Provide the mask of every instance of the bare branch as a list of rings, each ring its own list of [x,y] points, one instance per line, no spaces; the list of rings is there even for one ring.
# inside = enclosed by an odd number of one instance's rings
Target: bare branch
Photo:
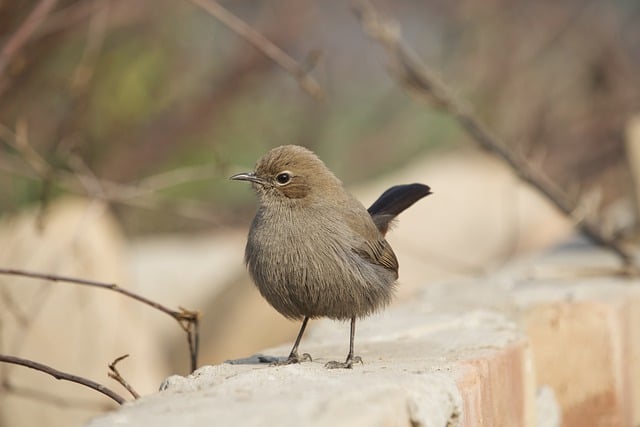
[[[100,181],[80,156],[74,153],[69,153],[67,160],[67,163],[75,174],[78,180],[85,190],[88,195],[93,198],[96,199],[104,200],[106,195]]]
[[[30,360],[12,356],[0,354],[0,362],[4,362],[19,365],[43,372],[59,380],[64,380],[83,385],[99,392],[111,398],[119,404],[123,404],[126,400],[105,386],[88,379],[81,377],[57,370],[49,366]]]
[[[191,370],[194,371],[197,367],[197,356],[199,337],[198,338],[199,320],[199,312],[180,308],[180,311],[174,311],[156,302],[134,293],[121,287],[114,283],[107,283],[71,277],[33,272],[24,270],[0,268],[0,275],[9,275],[33,278],[47,280],[55,282],[63,282],[94,287],[110,290],[121,294],[158,310],[170,316],[175,319],[186,333],[189,344],[189,348],[191,359]]]
[[[137,183],[136,187],[140,195],[141,194],[155,192],[180,185],[197,181],[204,181],[213,179],[217,176],[210,163],[201,165],[187,166],[177,168],[146,177],[142,179]]]
[[[167,200],[157,193],[161,188],[145,188],[130,184],[123,184],[101,179],[96,182],[89,176],[81,174],[77,171],[70,173],[61,170],[57,172],[55,184],[71,193],[85,195],[112,203],[132,207],[164,212],[195,220],[213,224],[221,224],[221,219],[212,212],[211,206],[206,203],[195,200],[182,200],[178,203]],[[44,181],[47,177],[42,177],[30,170],[22,168],[5,158],[0,158],[0,170],[29,179]],[[100,184],[104,193],[100,195],[95,193],[95,184]],[[194,180],[202,179],[194,176]],[[182,181],[174,184],[179,185]],[[73,168],[78,165],[69,166]]]
[[[28,41],[35,31],[40,26],[59,0],[41,0],[34,8],[17,30],[8,40],[0,51],[0,76],[2,75],[12,59]]]
[[[288,55],[281,49],[246,23],[234,15],[226,9],[215,0],[189,0],[194,4],[198,6],[213,16],[228,28],[243,38],[299,81],[300,86],[312,96],[317,99],[322,99],[325,94],[319,84],[308,74],[308,68],[301,65]]]
[[[355,10],[365,32],[368,36],[382,45],[393,60],[397,80],[415,94],[452,115],[472,139],[482,148],[502,159],[520,179],[544,195],[560,212],[573,219],[579,231],[595,244],[608,248],[619,256],[626,267],[634,266],[634,254],[619,241],[605,234],[598,224],[590,218],[575,219],[575,214],[581,211],[579,203],[571,199],[539,170],[534,168],[521,156],[512,150],[486,127],[473,113],[471,107],[456,98],[445,84],[439,80],[402,38],[400,26],[380,15],[369,1],[363,0],[355,3]]]
[[[76,154],[69,157],[69,166],[74,172],[56,169],[55,184],[72,193],[84,195],[109,202],[134,207],[171,213],[187,218],[220,225],[220,219],[214,215],[209,205],[195,200],[181,200],[179,204],[171,203],[161,197],[159,191],[174,186],[194,181],[210,179],[216,176],[210,166],[185,167],[145,178],[137,184],[124,184],[98,178]],[[19,136],[6,126],[0,123],[0,139],[17,151],[20,159],[29,167],[25,168],[4,157],[0,158],[0,170],[45,183],[51,180],[52,167],[29,145],[25,134]],[[18,130],[24,133],[27,129],[21,125]]]
[[[140,396],[127,381],[123,378],[119,372],[116,367],[117,363],[129,357],[129,353],[119,357],[115,359],[112,363],[108,365],[110,371],[108,374],[109,377],[115,380],[123,386],[135,398],[133,399],[138,399]]]
[[[21,155],[24,160],[33,170],[38,176],[43,177],[47,176],[51,170],[49,163],[29,144],[29,127],[27,122],[23,117],[17,121],[15,134],[8,128],[0,124],[0,133],[7,144],[16,150]]]
[[[93,0],[92,4],[93,8],[88,28],[87,38],[81,60],[74,72],[71,82],[71,89],[76,93],[85,91],[94,73],[94,69],[105,38],[107,27],[109,12],[109,3],[97,0]]]
[[[636,217],[640,219],[640,115],[634,115],[627,123],[625,135],[625,149],[627,154],[626,156],[632,178],[634,208],[636,212]]]

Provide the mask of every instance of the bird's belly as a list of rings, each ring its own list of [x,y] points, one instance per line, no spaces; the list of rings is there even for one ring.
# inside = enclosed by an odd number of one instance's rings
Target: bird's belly
[[[328,317],[338,319],[348,319],[354,316],[359,317],[368,315],[387,304],[392,297],[396,277],[394,272],[366,261],[353,251],[337,244],[328,237],[307,240],[306,242],[272,242],[267,245],[252,241],[251,250],[247,249],[247,265],[254,280],[261,293],[270,304],[283,315],[290,318],[313,317]]]

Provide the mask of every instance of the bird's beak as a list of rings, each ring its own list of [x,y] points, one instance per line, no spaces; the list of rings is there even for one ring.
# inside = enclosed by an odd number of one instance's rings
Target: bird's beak
[[[247,181],[256,183],[261,184],[263,184],[263,180],[255,175],[255,173],[251,172],[244,172],[246,173],[241,173],[233,175],[228,179],[234,180]]]

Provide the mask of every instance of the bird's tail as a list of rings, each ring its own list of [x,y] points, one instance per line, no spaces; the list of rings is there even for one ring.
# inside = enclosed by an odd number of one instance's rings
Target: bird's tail
[[[385,191],[368,209],[368,211],[379,231],[384,235],[388,231],[391,221],[399,214],[422,198],[432,193],[429,186],[423,184],[415,183],[414,184],[400,185],[394,186]]]

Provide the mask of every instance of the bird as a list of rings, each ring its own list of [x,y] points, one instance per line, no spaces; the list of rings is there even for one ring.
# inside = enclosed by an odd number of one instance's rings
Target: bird
[[[344,362],[332,361],[325,364],[326,368],[351,368],[362,359],[354,354],[354,345],[356,320],[367,316],[385,307],[392,300],[398,276],[398,261],[385,236],[393,220],[403,211],[422,198],[432,193],[429,186],[418,183],[394,186],[385,191],[368,209],[344,188],[343,184],[311,150],[297,145],[284,145],[272,149],[258,160],[253,171],[235,174],[229,179],[250,182],[257,196],[258,207],[250,228],[245,249],[245,262],[251,277],[261,294],[273,308],[287,318],[303,321],[289,356],[285,360],[279,359],[273,364],[282,365],[313,360],[307,352],[299,356],[298,348],[309,320],[323,317],[350,322],[349,352]]]

